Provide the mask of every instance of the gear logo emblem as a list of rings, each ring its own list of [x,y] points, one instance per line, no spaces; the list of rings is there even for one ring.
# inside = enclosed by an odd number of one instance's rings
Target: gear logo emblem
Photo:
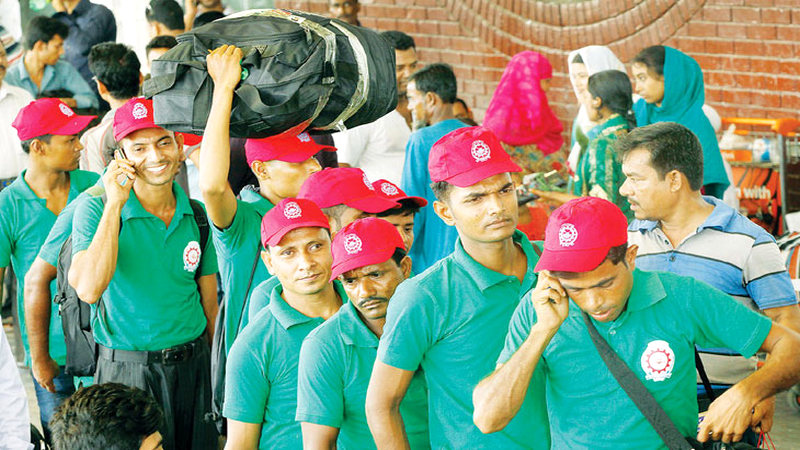
[[[190,241],[184,249],[183,254],[184,270],[191,272],[195,272],[199,266],[202,252],[199,243],[196,241]]]
[[[491,155],[491,150],[489,146],[482,140],[477,140],[472,143],[471,148],[471,154],[476,162],[484,162],[490,159]]]
[[[398,189],[393,185],[387,182],[388,183],[382,183],[381,187],[381,191],[388,196],[392,197],[398,195],[399,193]]]
[[[301,133],[297,136],[299,141],[304,142],[310,142],[311,140],[311,139],[307,132],[302,132],[304,133]]]
[[[71,117],[75,114],[66,104],[60,103],[59,106],[60,111],[67,117]]]
[[[559,243],[561,247],[568,247],[573,246],[576,241],[578,237],[578,232],[576,228],[573,224],[569,223],[565,223],[561,225],[558,233]]]
[[[360,238],[355,234],[351,233],[352,234],[347,234],[344,238],[344,247],[346,252],[351,255],[360,252],[362,249],[362,242]]]
[[[668,342],[661,340],[656,340],[649,342],[641,357],[641,366],[645,373],[647,380],[651,380],[657,382],[663,381],[671,377],[675,362],[675,355]]]
[[[134,119],[139,120],[147,117],[148,113],[147,108],[141,103],[136,103],[133,108],[132,111],[132,115]]]
[[[283,212],[285,217],[289,220],[299,218],[302,214],[302,210],[299,205],[295,202],[289,202],[284,206],[284,210]]]

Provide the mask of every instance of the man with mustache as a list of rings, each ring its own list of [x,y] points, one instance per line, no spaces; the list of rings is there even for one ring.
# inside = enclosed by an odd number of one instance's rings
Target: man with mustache
[[[359,0],[329,0],[329,13],[331,17],[341,20],[352,25],[361,25],[358,19],[358,15],[360,8]]]
[[[529,389],[517,418],[504,429],[491,435],[485,435],[472,423],[472,391],[479,381],[494,369],[512,315],[524,293],[534,286],[536,279],[533,269],[538,258],[528,239],[517,229],[517,197],[510,173],[522,170],[510,158],[492,132],[482,127],[467,127],[448,133],[432,147],[428,166],[436,198],[433,207],[439,218],[459,232],[454,251],[429,269],[400,285],[389,303],[386,319],[367,393],[366,407],[370,430],[379,448],[408,448],[409,442],[399,407],[417,370],[421,365],[429,390],[429,423],[432,448],[549,448],[549,433],[543,386]]]
[[[45,434],[49,435],[49,421],[56,407],[74,391],[73,377],[62,373],[67,351],[58,314],[58,306],[51,302],[47,304],[42,318],[32,317],[37,323],[44,322],[45,326],[29,332],[23,303],[24,279],[59,213],[84,190],[92,186],[100,176],[93,173],[77,170],[82,146],[77,137],[95,116],[80,116],[59,99],[45,98],[30,103],[21,110],[11,125],[16,129],[24,151],[30,156],[29,167],[12,183],[0,192],[0,280],[10,263],[17,276],[17,320],[26,354],[25,363],[32,364],[34,384]],[[49,342],[51,346],[40,347],[38,343]],[[43,352],[34,351],[43,348]]]
[[[297,368],[300,349],[303,339],[315,328],[335,313],[347,298],[345,292],[331,282],[331,240],[328,221],[318,206],[309,200],[289,198],[283,200],[263,216],[261,232],[263,247],[262,260],[274,278],[264,282],[256,288],[252,298],[265,297],[269,305],[252,318],[232,346],[227,361],[226,371],[227,375],[223,415],[227,420],[228,432],[227,449],[253,449],[302,448],[300,424],[294,420],[297,403]]]
[[[113,135],[120,149],[103,176],[105,196],[92,196],[79,203],[73,219],[73,259],[68,276],[80,299],[92,305],[92,328],[98,348],[96,383],[115,382],[142,389],[154,396],[165,412],[165,423],[162,431],[164,448],[216,449],[216,429],[203,418],[211,409],[209,344],[217,311],[216,252],[210,239],[201,247],[201,231],[188,196],[174,180],[184,159],[182,136],[154,124],[152,100],[134,97],[114,112]]]
[[[375,445],[369,430],[364,407],[369,380],[386,319],[386,310],[397,286],[410,275],[411,262],[405,251],[403,240],[396,229],[386,220],[375,218],[363,218],[345,227],[334,237],[332,279],[338,278],[348,295],[349,301],[331,318],[308,335],[301,348],[299,370],[297,419],[302,425],[304,448],[309,449],[374,449]],[[411,449],[430,449],[427,412],[427,391],[421,370],[414,374],[400,409]]]

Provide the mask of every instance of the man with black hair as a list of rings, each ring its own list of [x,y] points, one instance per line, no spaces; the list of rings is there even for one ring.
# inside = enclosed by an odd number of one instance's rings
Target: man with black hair
[[[400,206],[377,214],[376,216],[385,220],[392,224],[400,234],[403,240],[406,251],[411,250],[414,240],[414,220],[416,215],[422,207],[426,206],[428,202],[424,198],[409,196],[404,193],[399,187],[387,180],[378,180],[373,183],[373,186],[378,193],[389,199],[398,202]]]
[[[457,95],[457,81],[451,67],[445,64],[432,64],[415,72],[409,79],[407,87],[408,101],[415,123],[424,123],[426,126],[412,133],[407,144],[401,186],[408,195],[422,197],[432,204],[436,200],[431,187],[431,180],[428,168],[428,157],[434,143],[449,132],[467,126],[453,116],[453,104]],[[457,236],[456,230],[446,225],[433,211],[431,206],[421,208],[416,218],[414,233],[417,238],[417,245],[410,251],[415,273],[420,273],[452,252]]]
[[[221,0],[184,0],[184,21],[186,32],[204,24],[225,16],[224,11],[224,7]],[[198,19],[206,15],[202,20],[198,25]]]
[[[73,96],[61,98],[64,103],[73,108],[97,108],[99,104],[98,99],[77,70],[69,63],[59,59],[64,52],[64,41],[69,35],[69,27],[56,19],[42,16],[37,16],[32,19],[28,25],[24,38],[25,50],[24,56],[9,68],[6,79],[11,84],[22,88],[29,92],[32,96],[37,97],[42,92],[62,89],[70,92]]]
[[[0,165],[0,191],[12,183],[27,165],[27,154],[23,151],[17,134],[11,125],[19,110],[25,106],[33,100],[32,96],[25,90],[7,83],[5,79],[9,64],[5,47],[0,42],[0,160],[4,163]]]
[[[80,389],[60,406],[53,418],[53,450],[80,450],[97,449],[122,450],[156,450],[162,448],[162,437],[159,430],[163,426],[164,414],[156,401],[143,390],[116,383],[105,383]]]
[[[151,0],[145,11],[146,18],[150,27],[150,34],[151,38],[163,35],[176,36],[186,31],[183,16],[183,11],[177,1],[173,0]]]
[[[153,60],[157,59],[169,50],[177,45],[177,41],[175,37],[170,35],[159,35],[152,38],[148,43],[145,48],[147,60],[148,76],[151,69]]]
[[[53,0],[51,3],[56,12],[52,17],[60,21],[69,27],[69,35],[65,38],[64,45],[65,51],[64,58],[75,67],[89,86],[98,94],[93,85],[92,80],[93,75],[88,62],[89,52],[94,45],[106,42],[114,42],[116,38],[116,23],[112,11],[105,6],[94,3],[89,0]]]
[[[81,158],[81,169],[101,173],[113,156],[113,150],[116,146],[112,129],[114,112],[132,98],[137,96],[142,79],[139,60],[133,50],[123,44],[109,42],[96,45],[92,48],[89,54],[89,67],[94,77],[97,89],[101,97],[112,107],[99,124],[86,131],[80,139],[85,149]]]
[[[331,135],[338,150],[338,157],[340,165],[361,168],[372,179],[386,179],[396,184],[400,183],[404,164],[406,147],[411,131],[409,127],[410,119],[405,92],[405,83],[409,75],[416,69],[417,63],[414,41],[410,36],[398,31],[387,31],[380,34],[395,48],[397,75],[398,103],[397,108],[376,121]]]
[[[329,0],[329,13],[331,17],[341,20],[352,25],[361,25],[358,19],[358,14],[360,10],[360,5],[359,0]]]

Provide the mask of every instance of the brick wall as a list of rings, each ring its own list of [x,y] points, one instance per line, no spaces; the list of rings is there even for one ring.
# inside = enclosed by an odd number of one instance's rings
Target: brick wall
[[[399,29],[415,37],[422,62],[446,62],[453,66],[459,81],[459,93],[481,118],[505,66],[511,55],[526,49],[539,51],[549,58],[554,68],[554,77],[549,97],[552,107],[568,129],[576,110],[576,103],[567,77],[566,58],[569,51],[591,44],[606,44],[626,63],[642,48],[656,43],[673,46],[695,57],[705,72],[706,102],[717,108],[721,116],[780,117],[798,117],[800,108],[800,0],[595,0],[563,2],[528,0],[363,0],[360,17],[363,25],[380,30]],[[327,0],[276,0],[277,6],[322,13],[327,12]]]

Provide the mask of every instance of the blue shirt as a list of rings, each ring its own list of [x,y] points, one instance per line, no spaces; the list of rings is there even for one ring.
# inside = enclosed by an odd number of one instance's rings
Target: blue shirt
[[[40,88],[33,82],[25,67],[23,57],[9,67],[4,81],[28,91],[33,97],[37,97],[41,92],[59,89],[64,89],[72,93],[78,108],[96,108],[100,105],[98,99],[81,75],[70,63],[64,60],[58,60],[54,66],[46,65]]]
[[[88,0],[81,0],[71,14],[66,12],[56,12],[52,17],[67,25],[69,30],[68,36],[64,42],[64,58],[75,67],[89,86],[93,86],[92,79],[93,75],[88,66],[88,54],[93,45],[105,42],[116,42],[116,23],[113,13],[105,6],[93,3]]]
[[[415,216],[414,233],[415,239],[412,247],[409,252],[415,273],[420,273],[452,252],[458,235],[456,229],[444,223],[435,213],[432,205],[436,199],[431,188],[431,179],[428,169],[429,154],[434,143],[450,132],[468,126],[457,119],[449,119],[428,127],[423,128],[411,134],[406,149],[401,186],[407,195],[423,197],[428,201],[428,205],[422,208]]]

